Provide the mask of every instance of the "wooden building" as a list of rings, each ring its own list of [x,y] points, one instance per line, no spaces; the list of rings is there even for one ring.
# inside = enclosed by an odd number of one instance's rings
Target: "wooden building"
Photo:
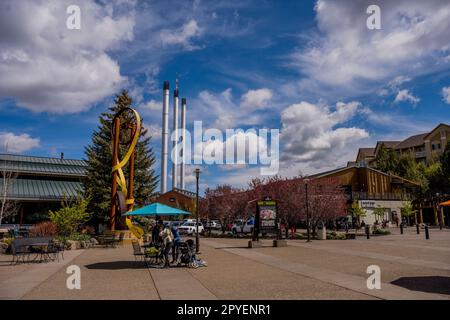
[[[64,198],[75,197],[83,191],[82,181],[86,176],[86,170],[87,162],[80,160],[64,159],[63,154],[58,158],[39,157],[7,154],[0,154],[0,190],[4,190],[3,176],[12,176],[11,183],[7,183],[10,187],[6,188],[7,194],[7,200],[14,202],[16,209],[16,214],[8,217],[4,219],[3,223],[28,224],[34,223],[46,219],[49,208],[54,210],[59,208]]]
[[[357,200],[361,208],[366,209],[367,215],[365,222],[371,224],[376,221],[373,215],[374,209],[378,207],[385,209],[385,219],[393,223],[396,216],[400,218],[403,201],[408,200],[414,200],[415,196],[420,190],[420,185],[415,182],[365,166],[354,164],[349,166],[313,175],[308,178],[335,178],[344,189],[348,197],[348,205]]]
[[[153,202],[161,203],[173,207],[195,214],[195,208],[196,194],[187,190],[179,189],[180,188],[175,188],[163,194],[157,195]]]

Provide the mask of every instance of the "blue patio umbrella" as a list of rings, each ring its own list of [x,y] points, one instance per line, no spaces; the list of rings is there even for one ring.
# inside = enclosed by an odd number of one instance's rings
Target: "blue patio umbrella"
[[[150,205],[148,205],[130,212],[126,212],[122,214],[124,215],[141,216],[172,216],[187,215],[191,215],[191,213],[159,203],[154,203]]]

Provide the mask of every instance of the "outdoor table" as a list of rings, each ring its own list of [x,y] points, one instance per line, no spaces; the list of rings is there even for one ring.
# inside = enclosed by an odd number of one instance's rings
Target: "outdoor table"
[[[51,244],[48,242],[43,242],[39,243],[33,243],[28,245],[28,247],[33,248],[38,248],[42,249],[47,247]],[[39,255],[40,257],[39,263],[40,262],[47,260],[45,258],[46,255],[49,259],[50,258],[48,254],[43,250],[40,250],[34,253],[38,253],[33,261],[35,261]]]
[[[99,243],[107,247],[109,245],[114,246],[115,244],[115,237],[111,235],[100,235],[96,236],[99,241]]]

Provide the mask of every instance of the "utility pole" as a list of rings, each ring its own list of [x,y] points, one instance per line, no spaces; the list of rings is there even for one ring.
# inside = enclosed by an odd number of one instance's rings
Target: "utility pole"
[[[196,168],[194,172],[195,172],[196,178],[196,251],[197,255],[200,251],[199,234],[199,181],[200,169]]]
[[[306,206],[307,226],[307,242],[311,242],[310,225],[309,208],[308,188],[308,186],[309,178],[304,180],[305,184],[305,188]]]

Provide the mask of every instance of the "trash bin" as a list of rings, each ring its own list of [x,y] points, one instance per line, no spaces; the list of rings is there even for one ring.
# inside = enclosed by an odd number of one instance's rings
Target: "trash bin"
[[[326,228],[324,225],[322,228],[318,230],[317,236],[318,240],[326,240]]]

